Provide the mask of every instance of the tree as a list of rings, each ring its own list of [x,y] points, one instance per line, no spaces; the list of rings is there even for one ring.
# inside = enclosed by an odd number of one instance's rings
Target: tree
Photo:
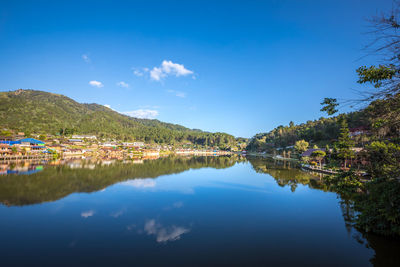
[[[337,103],[337,99],[333,98],[324,98],[326,99],[320,104],[324,106],[320,109],[322,110],[320,111],[327,112],[328,115],[332,115],[339,111],[335,108],[340,105]]]
[[[3,136],[11,136],[12,134],[12,132],[8,130],[2,130],[1,132],[0,130],[0,135]]]
[[[324,151],[320,150],[315,150],[317,151],[313,151],[311,155],[314,159],[318,161],[319,163],[320,169],[322,166],[321,161],[323,160],[326,155],[326,153]]]
[[[400,146],[392,143],[388,143],[376,141],[366,147],[369,160],[370,164],[369,169],[369,173],[376,179],[381,179],[390,180],[395,179],[400,177]]]
[[[300,154],[304,152],[308,149],[309,145],[309,143],[304,140],[299,140],[298,142],[297,140],[294,147],[296,151]]]
[[[350,149],[353,147],[354,143],[350,136],[347,122],[345,118],[342,118],[341,121],[340,126],[341,124],[340,132],[337,144],[338,152],[338,157],[342,159],[344,162],[344,168],[348,167],[347,166],[347,160],[353,158],[354,156],[354,152]]]
[[[327,144],[325,148],[326,155],[330,158],[329,159],[331,158],[331,151],[329,145]]]

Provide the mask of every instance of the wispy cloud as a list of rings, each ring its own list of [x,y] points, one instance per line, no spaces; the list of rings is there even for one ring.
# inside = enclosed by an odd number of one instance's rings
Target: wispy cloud
[[[128,84],[123,81],[121,81],[117,83],[117,86],[125,88],[129,88],[129,84]]]
[[[184,92],[173,90],[167,90],[167,92],[173,94],[178,97],[183,98],[187,97],[186,96],[186,93]]]
[[[156,118],[159,114],[158,110],[154,109],[146,109],[144,108],[131,111],[129,111],[121,112],[115,109],[108,104],[106,104],[102,105],[108,108],[121,114],[123,114],[132,117],[146,119],[152,119]],[[158,106],[153,106],[153,108],[158,108]]]
[[[90,81],[89,83],[91,86],[100,88],[104,86],[101,82],[94,80]]]
[[[90,211],[85,211],[81,213],[81,217],[85,218],[85,219],[94,215],[95,213],[95,211],[93,210],[88,210]]]
[[[152,119],[156,118],[159,114],[160,113],[156,110],[146,109],[139,109],[137,110],[122,112],[121,113],[132,117],[148,119]]]
[[[156,81],[160,81],[164,78],[170,75],[173,75],[177,77],[182,76],[191,75],[189,74],[194,74],[194,72],[190,70],[185,68],[183,64],[174,63],[171,61],[164,60],[161,65],[162,66],[156,67],[155,67],[151,70],[150,71],[150,77],[151,79]]]
[[[138,77],[140,77],[144,76],[145,73],[149,72],[149,68],[134,68],[133,70],[133,74]]]
[[[156,237],[156,241],[160,243],[164,243],[170,241],[175,241],[180,239],[183,234],[190,232],[190,229],[183,227],[173,225],[169,227],[164,227],[153,219],[151,220],[146,221],[144,227],[144,231],[149,235],[155,235]]]
[[[143,72],[142,72],[139,70],[134,70],[133,73],[134,75],[140,77],[144,75]]]
[[[86,63],[90,63],[91,61],[91,60],[87,54],[83,54],[82,57],[82,58]]]

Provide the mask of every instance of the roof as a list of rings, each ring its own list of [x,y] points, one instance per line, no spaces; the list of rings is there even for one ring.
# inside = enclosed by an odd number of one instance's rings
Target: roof
[[[368,127],[366,126],[361,126],[354,128],[350,128],[349,131],[352,132],[359,132],[368,131]]]
[[[28,142],[34,144],[45,144],[45,142],[32,138],[26,138],[18,140],[20,142]]]
[[[22,143],[19,141],[0,141],[1,144],[6,144],[11,145],[18,144]]]
[[[301,154],[302,157],[310,157],[314,151],[325,151],[325,149],[323,148],[318,148],[316,149],[309,149]]]

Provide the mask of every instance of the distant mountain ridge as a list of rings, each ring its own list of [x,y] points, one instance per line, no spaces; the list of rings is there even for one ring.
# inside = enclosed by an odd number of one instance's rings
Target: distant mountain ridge
[[[210,133],[195,129],[190,129],[180,125],[162,122],[158,120],[142,119],[130,117],[119,113],[109,108],[99,104],[94,104],[78,103],[72,99],[62,95],[42,91],[18,89],[14,91],[0,92],[0,127],[13,130],[38,133],[47,133],[54,134],[59,133],[61,129],[71,129],[74,133],[85,134],[94,134],[100,137],[114,138],[127,141],[132,140],[161,143],[182,143],[189,142],[195,144],[213,146],[221,146],[221,148],[227,148],[236,144],[234,136],[224,133]]]

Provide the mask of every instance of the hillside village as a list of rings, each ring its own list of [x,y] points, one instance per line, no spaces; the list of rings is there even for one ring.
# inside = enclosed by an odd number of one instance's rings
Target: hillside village
[[[104,159],[129,159],[141,157],[157,157],[161,155],[175,154],[212,155],[217,154],[219,155],[232,153],[229,151],[224,151],[217,148],[199,149],[195,148],[189,144],[176,147],[169,145],[149,144],[142,142],[126,142],[114,140],[101,139],[94,135],[75,135],[65,136],[43,135],[33,134],[27,135],[23,132],[13,132],[9,130],[3,130],[0,135],[0,160],[6,161],[32,159],[39,159],[52,158],[50,159],[81,157],[79,158],[94,157]]]

